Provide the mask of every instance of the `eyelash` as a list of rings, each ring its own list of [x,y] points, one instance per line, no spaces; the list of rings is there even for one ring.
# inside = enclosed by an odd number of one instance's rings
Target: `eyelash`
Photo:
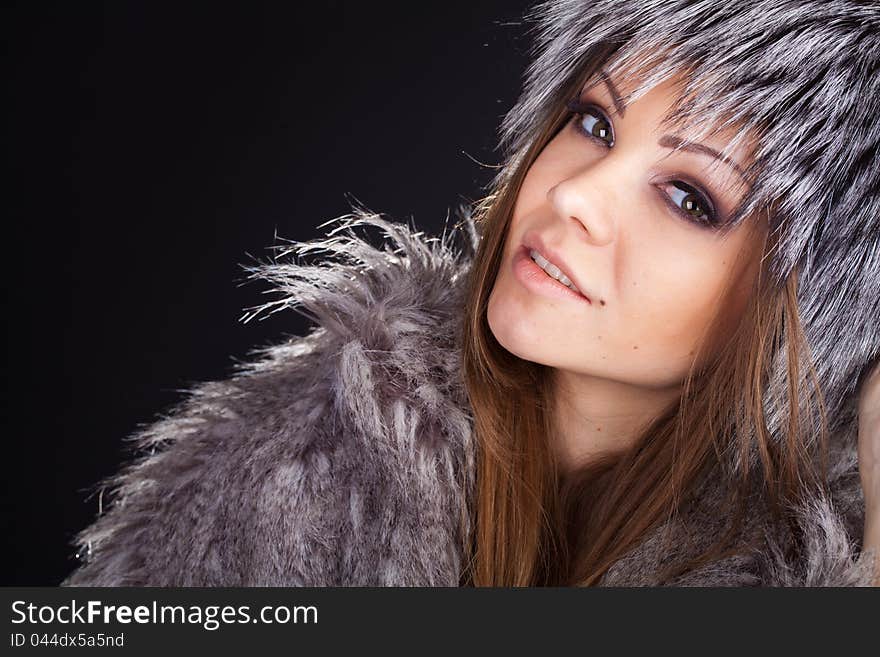
[[[662,184],[672,184],[684,193],[696,195],[700,200],[701,207],[706,208],[704,220],[687,213],[678,205],[663,190],[658,190],[667,204],[677,216],[701,227],[715,227],[720,221],[710,194],[705,192],[695,183],[688,180],[669,179]],[[604,146],[610,148],[605,141],[586,132],[581,125],[580,120],[589,113],[603,120],[610,126],[611,123],[604,111],[593,103],[582,103],[577,100],[571,100],[566,104],[570,114],[568,121],[580,135],[586,137],[592,141],[602,142]],[[687,189],[683,189],[673,183],[683,183]]]

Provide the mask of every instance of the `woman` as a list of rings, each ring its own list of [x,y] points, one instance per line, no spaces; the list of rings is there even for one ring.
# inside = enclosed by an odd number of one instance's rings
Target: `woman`
[[[878,583],[880,535],[880,372],[872,365],[880,352],[880,203],[877,168],[880,16],[877,5],[860,2],[714,3],[556,0],[535,6],[536,50],[522,96],[501,125],[506,160],[474,215],[461,217],[470,243],[431,239],[358,209],[322,240],[293,246],[298,257],[323,249],[337,256],[316,264],[276,261],[254,269],[254,276],[274,282],[282,296],[250,315],[296,307],[318,324],[312,334],[266,349],[227,381],[202,384],[164,419],[139,433],[141,457],[108,482],[114,504],[76,538],[84,561],[64,585],[861,585]],[[357,225],[379,226],[396,248],[376,248],[353,231]]]

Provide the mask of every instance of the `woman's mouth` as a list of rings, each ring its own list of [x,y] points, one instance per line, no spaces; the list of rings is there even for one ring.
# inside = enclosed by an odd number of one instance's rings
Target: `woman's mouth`
[[[523,246],[518,249],[514,257],[512,264],[514,276],[528,289],[539,294],[556,298],[575,300],[592,305],[592,301],[578,290],[570,280],[536,250]]]
[[[561,272],[559,268],[541,255],[537,250],[531,248],[529,255],[536,263],[540,267],[549,275],[567,287],[580,294],[580,292],[571,280]]]

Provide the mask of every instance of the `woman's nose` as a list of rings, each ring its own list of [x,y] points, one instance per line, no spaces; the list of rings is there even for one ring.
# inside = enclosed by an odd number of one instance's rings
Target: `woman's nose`
[[[595,245],[602,246],[614,239],[616,232],[616,218],[622,200],[617,198],[596,181],[595,176],[586,171],[563,180],[548,190],[547,197],[557,214],[564,220],[574,220],[583,229],[586,239]]]

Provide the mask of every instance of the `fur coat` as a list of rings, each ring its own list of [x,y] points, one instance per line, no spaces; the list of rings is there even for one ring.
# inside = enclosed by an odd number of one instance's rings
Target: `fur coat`
[[[463,560],[463,512],[473,501],[475,458],[472,418],[460,370],[459,329],[469,266],[480,237],[466,212],[452,231],[437,239],[361,210],[342,218],[326,238],[295,243],[282,256],[253,270],[253,276],[270,282],[279,296],[250,315],[295,308],[314,322],[311,332],[260,350],[225,380],[194,385],[184,400],[135,436],[139,456],[100,486],[109,492],[96,520],[76,537],[81,563],[61,584],[68,586],[458,586]],[[765,514],[752,513],[746,530],[761,546],[690,571],[673,582],[678,585],[850,586],[870,583],[871,552],[859,553],[865,515],[856,454],[856,425],[851,421],[835,435],[829,469],[832,496],[795,510],[803,533],[792,545]],[[710,508],[718,490],[710,479],[700,497],[708,504],[659,527],[604,575],[603,585],[652,585],[663,562],[717,536],[724,523]],[[381,244],[354,229],[380,229]],[[304,256],[317,250],[330,255],[309,263]]]

